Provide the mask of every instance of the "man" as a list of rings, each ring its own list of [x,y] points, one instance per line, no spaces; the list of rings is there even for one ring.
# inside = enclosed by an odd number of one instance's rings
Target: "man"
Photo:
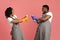
[[[51,26],[50,28],[51,24],[50,26],[53,16],[51,12],[49,12],[49,6],[47,5],[43,5],[42,10],[43,14],[42,12],[42,17],[40,18],[39,19],[37,23],[39,24],[36,32],[35,39],[33,40],[50,40],[50,38]]]

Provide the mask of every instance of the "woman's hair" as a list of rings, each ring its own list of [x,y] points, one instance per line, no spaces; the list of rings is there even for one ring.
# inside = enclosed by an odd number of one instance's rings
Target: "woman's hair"
[[[10,16],[12,13],[12,9],[13,8],[9,7],[5,10],[5,14],[6,18],[10,17]]]
[[[47,8],[47,10],[49,10],[49,6],[47,5],[43,5],[43,7]]]

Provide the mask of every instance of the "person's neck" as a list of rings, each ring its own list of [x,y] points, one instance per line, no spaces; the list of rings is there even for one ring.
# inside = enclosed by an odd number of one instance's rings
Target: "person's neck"
[[[11,19],[13,16],[14,15],[10,15]]]
[[[45,14],[49,12],[50,11],[46,12],[43,12],[43,14]]]

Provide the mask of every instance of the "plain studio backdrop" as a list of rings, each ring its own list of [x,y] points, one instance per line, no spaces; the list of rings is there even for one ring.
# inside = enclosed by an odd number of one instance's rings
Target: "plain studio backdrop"
[[[34,15],[38,17],[38,18],[41,17],[42,11],[42,5],[47,4],[49,5],[50,9],[50,10],[53,14],[53,21],[51,27],[51,35],[50,39],[53,40],[60,40],[60,24],[59,26],[60,22],[60,0],[0,0],[0,40],[11,40],[11,37],[10,32],[12,27],[9,25],[7,19],[5,17],[5,11],[7,7],[12,7],[14,9],[13,12],[13,13],[17,15],[18,18],[21,18],[25,16],[26,15],[30,16],[29,17],[29,20],[26,22],[20,23],[20,26],[22,27],[20,27],[25,37],[25,40],[34,40],[34,35],[35,37],[36,30],[38,26],[37,23],[32,20],[31,15]]]

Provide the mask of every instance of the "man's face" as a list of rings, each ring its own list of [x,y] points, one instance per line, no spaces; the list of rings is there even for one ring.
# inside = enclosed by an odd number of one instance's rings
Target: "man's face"
[[[48,12],[47,8],[43,7],[42,10],[43,13]]]

